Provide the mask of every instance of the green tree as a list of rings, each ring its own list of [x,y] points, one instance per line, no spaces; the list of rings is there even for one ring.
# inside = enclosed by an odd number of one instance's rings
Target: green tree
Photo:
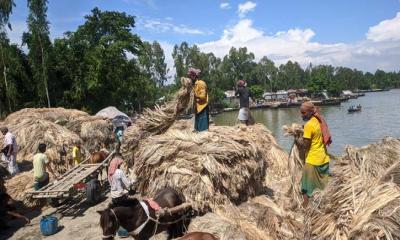
[[[4,53],[6,47],[6,43],[8,43],[8,40],[6,32],[6,26],[5,28],[6,24],[10,30],[11,29],[11,25],[9,22],[9,18],[12,12],[12,9],[15,5],[13,1],[14,0],[3,0],[1,1],[0,2],[0,54],[3,71],[3,77],[5,86],[4,88],[5,98],[7,99],[9,112],[10,111],[11,113],[11,102],[10,98],[11,93],[9,93],[8,82],[7,77],[8,67],[7,69]],[[0,109],[0,111],[0,117],[2,114]],[[10,97],[6,96],[8,94]]]
[[[250,92],[251,91],[253,98],[258,99],[262,98],[264,91],[263,87],[260,85],[253,85],[249,87]]]
[[[141,67],[145,74],[147,74],[154,82],[158,87],[163,87],[167,79],[166,75],[168,71],[167,66],[165,62],[165,57],[164,52],[160,45],[156,40],[151,44],[148,42],[143,42],[140,49],[141,54],[139,56],[139,62]]]
[[[260,81],[259,85],[260,83],[263,87],[263,91],[264,90],[268,89],[270,92],[274,91],[274,84],[273,84],[276,79],[277,73],[278,71],[273,61],[264,56],[258,63],[255,69],[256,74],[256,78]]]
[[[154,104],[155,96],[155,84],[148,75],[143,74],[137,60],[141,54],[145,54],[142,43],[139,37],[131,32],[134,27],[134,17],[122,13],[110,11],[101,11],[95,7],[89,16],[85,16],[86,22],[75,32],[66,33],[64,39],[55,40],[55,49],[57,68],[57,75],[65,79],[61,80],[66,86],[70,86],[64,94],[64,102],[70,102],[74,107],[87,109],[89,111],[94,112],[106,106],[113,105],[125,109],[140,109],[144,106]]]
[[[247,47],[237,49],[232,47],[229,52],[229,54],[224,57],[222,63],[221,68],[222,74],[222,78],[221,80],[226,90],[227,89],[233,89],[235,86],[237,80],[241,79],[245,79],[252,83],[254,82],[251,76],[252,69],[255,67],[254,58],[255,58],[253,53],[247,51]]]
[[[36,86],[36,90],[40,98],[40,102],[41,104],[46,97],[47,100],[47,107],[51,106],[48,86],[49,76],[49,71],[48,67],[50,64],[49,57],[49,53],[51,50],[51,42],[49,36],[49,23],[47,20],[47,0],[28,0],[29,15],[27,20],[28,26],[28,32],[23,33],[23,43],[28,45],[29,52],[28,57],[33,73],[33,77],[37,83]]]

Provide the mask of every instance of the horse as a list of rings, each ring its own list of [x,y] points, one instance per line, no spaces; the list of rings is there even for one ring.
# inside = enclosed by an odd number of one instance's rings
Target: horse
[[[98,163],[102,163],[108,156],[110,154],[104,151],[101,150],[93,153],[92,153],[90,158],[89,163],[93,164]]]
[[[180,238],[176,239],[179,240],[218,240],[218,238],[212,234],[204,232],[192,232],[190,233],[189,233]]]
[[[189,223],[185,216],[177,213],[169,215],[163,216],[157,219],[156,212],[147,201],[140,201],[137,199],[128,199],[125,203],[115,207],[111,206],[102,211],[96,211],[101,215],[100,219],[100,223],[103,233],[103,239],[114,239],[116,232],[120,226],[127,230],[132,237],[137,240],[146,240],[158,233],[167,230],[169,239],[183,236],[183,234]],[[159,192],[153,200],[162,208],[169,208],[181,205],[184,201],[183,197],[174,189],[167,187]]]

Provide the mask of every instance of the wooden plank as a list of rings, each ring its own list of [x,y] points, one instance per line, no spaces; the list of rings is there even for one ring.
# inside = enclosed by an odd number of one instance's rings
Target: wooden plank
[[[38,191],[28,192],[34,198],[54,197],[56,195],[50,193],[57,193],[62,194],[70,191],[74,184],[81,182],[95,172],[99,171],[103,167],[107,165],[108,161],[112,158],[115,153],[114,149],[110,154],[102,163],[98,164],[83,164],[89,160],[88,158],[80,164],[76,166],[70,170],[66,173],[62,175],[61,179],[54,183],[54,182],[50,184]]]

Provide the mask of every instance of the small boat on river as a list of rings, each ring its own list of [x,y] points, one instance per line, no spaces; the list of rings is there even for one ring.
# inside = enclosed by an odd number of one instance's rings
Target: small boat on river
[[[360,112],[362,109],[361,105],[357,105],[359,106],[354,107],[356,106],[352,106],[348,108],[348,113]]]

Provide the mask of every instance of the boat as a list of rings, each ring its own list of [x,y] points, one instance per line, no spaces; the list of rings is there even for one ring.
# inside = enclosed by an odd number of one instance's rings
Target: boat
[[[348,113],[359,112],[363,109],[362,108],[361,105],[359,105],[356,107],[352,106],[348,108]]]

